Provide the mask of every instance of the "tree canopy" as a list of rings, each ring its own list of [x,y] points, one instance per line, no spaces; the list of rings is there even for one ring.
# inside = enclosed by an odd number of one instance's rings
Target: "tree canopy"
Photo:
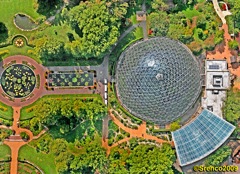
[[[30,127],[30,130],[37,134],[42,128],[42,124],[49,126],[57,126],[61,133],[66,133],[70,131],[74,128],[80,123],[86,120],[89,120],[93,122],[101,119],[105,116],[107,111],[105,106],[101,100],[97,98],[85,99],[76,99],[72,98],[55,100],[50,98],[45,98],[37,102],[36,107],[34,107],[34,111],[31,113],[35,116],[24,126]]]
[[[224,159],[225,161],[230,154],[231,156],[231,149],[230,147],[225,145],[226,146],[223,146],[213,153],[212,155],[208,156],[204,163],[205,165],[210,166],[220,166],[224,161]]]
[[[0,22],[0,43],[6,41],[6,40],[8,37],[8,32],[7,28],[4,23]]]
[[[87,2],[82,2],[77,6],[69,10],[65,9],[63,12],[63,16],[80,37],[80,39],[76,40],[71,43],[66,43],[66,49],[74,55],[72,56],[78,57],[93,58],[91,57],[99,58],[103,57],[103,54],[110,49],[110,46],[117,42],[117,40],[120,34],[119,27],[120,29],[121,19],[126,13],[127,4],[121,4],[117,5],[112,2],[105,3],[105,1],[97,2],[93,2],[89,1]]]
[[[232,91],[234,90],[230,90],[229,92],[228,90],[227,97],[227,101],[226,99],[225,104],[223,108],[224,114],[224,115],[226,118],[226,120],[234,124],[235,126],[236,124],[234,123],[238,123],[237,122],[240,117],[240,104],[239,106],[240,98],[240,93],[239,91],[235,92]]]
[[[134,145],[130,148],[124,149],[120,148],[116,148],[111,151],[109,158],[109,172],[114,171],[117,173],[125,172],[127,171],[130,173],[166,173],[173,174],[172,165],[175,159],[175,155],[174,152],[169,144],[163,144],[160,148],[152,145],[142,144],[138,144],[134,143]]]

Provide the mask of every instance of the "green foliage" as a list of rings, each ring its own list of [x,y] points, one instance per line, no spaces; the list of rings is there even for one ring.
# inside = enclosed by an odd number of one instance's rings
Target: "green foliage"
[[[37,12],[44,15],[49,16],[52,14],[53,16],[54,14],[54,10],[55,10],[57,5],[59,6],[62,1],[58,0],[38,0],[38,7]]]
[[[8,37],[8,30],[4,24],[5,23],[0,22],[0,42],[5,42]]]
[[[226,99],[225,104],[223,108],[225,119],[226,117],[226,120],[234,124],[235,126],[240,117],[240,104],[239,106],[240,98],[240,92],[238,91],[234,93],[232,89],[229,92],[228,90],[227,97],[227,101]]]
[[[180,11],[185,10],[187,6],[186,5],[183,0],[173,0],[173,2],[175,5],[176,6],[172,9],[170,9],[174,12],[176,12]]]
[[[72,170],[77,171],[79,172],[77,173],[93,173],[97,172],[102,173],[106,173],[108,161],[106,155],[106,151],[101,145],[101,138],[99,137],[98,136],[95,140],[90,143],[86,141],[83,145],[82,147],[84,152],[80,155],[75,157],[70,166]]]
[[[48,174],[57,174],[55,160],[53,153],[47,154],[41,152],[37,152],[34,148],[29,146],[30,145],[25,145],[21,147],[19,151],[19,160],[27,160],[38,166],[44,173]]]
[[[154,32],[156,36],[166,36],[168,32],[169,26],[170,23],[169,18],[166,12],[160,11],[158,12],[154,12],[149,15],[150,27],[152,31],[153,29],[153,33]]]
[[[227,158],[227,157],[231,155],[231,149],[230,147],[225,145],[226,146],[223,146],[216,151],[211,155],[208,157],[207,158],[204,163],[207,166],[220,166]]]
[[[158,171],[162,173],[166,173],[173,174],[172,166],[174,157],[174,152],[169,145],[165,144],[162,144],[164,145],[160,148],[159,148],[152,146],[144,145],[140,145],[135,148],[134,149],[130,155],[128,160],[127,161],[130,167],[129,168],[130,173],[151,173],[155,171]]]
[[[170,125],[170,131],[174,131],[179,129],[181,127],[180,122],[180,120],[179,120],[172,122]]]
[[[230,10],[232,14],[232,17],[229,18],[228,23],[228,24],[232,25],[234,24],[237,29],[240,29],[240,0],[228,0],[226,1],[230,4],[231,10]]]
[[[75,57],[82,57],[89,58],[93,57],[98,58],[102,58],[104,53],[109,50],[111,45],[112,45],[116,42],[119,35],[120,20],[126,13],[126,5],[119,3],[119,5],[112,3],[105,4],[107,3],[102,1],[98,3],[94,2],[80,3],[80,5],[73,8],[68,11],[65,9],[63,13],[64,18],[70,23],[72,27],[79,35],[80,39],[66,44],[66,51],[71,54]]]
[[[10,150],[9,146],[5,145],[0,145],[0,161],[5,161],[6,159],[6,161],[10,160],[11,152],[11,148]]]
[[[164,11],[168,9],[168,6],[165,2],[165,0],[152,0],[151,2],[151,6],[153,10],[158,11]]]
[[[199,16],[200,14],[198,10],[197,12],[197,10],[193,8],[194,9],[187,8],[187,9],[183,11],[184,15],[189,19],[191,19],[196,16]]]
[[[53,37],[43,37],[35,41],[35,45],[36,45],[34,50],[36,54],[37,56],[38,54],[39,59],[49,61],[53,60],[58,59],[64,54],[64,42],[58,40]]]
[[[97,98],[80,98],[82,99],[74,98],[57,99],[52,98],[44,98],[38,101],[33,110],[31,110],[32,114],[35,117],[30,120],[21,122],[21,125],[29,127],[31,131],[35,134],[39,132],[42,128],[42,124],[49,126],[56,126],[63,135],[69,132],[74,128],[80,123],[86,120],[90,120],[92,123],[103,118],[106,114],[107,110],[101,99]]]
[[[13,111],[12,107],[8,106],[3,103],[0,102],[0,118],[7,119],[8,120],[12,120],[13,118]]]
[[[25,132],[21,132],[20,135],[22,139],[29,140],[29,135]]]
[[[36,12],[36,8],[33,7],[37,5],[36,2],[36,0],[25,0],[23,4],[22,0],[15,0],[10,2],[8,1],[1,1],[0,10],[0,22],[3,22],[6,27],[8,30],[8,36],[7,43],[10,43],[13,37],[17,34],[22,34],[28,37],[33,33],[36,31],[34,31],[28,32],[19,30],[14,24],[13,22],[14,18],[14,15],[20,12],[28,15],[35,21],[39,21],[40,17],[42,19],[46,18]],[[14,48],[15,50],[17,49],[15,48]]]
[[[11,135],[12,135],[13,131],[8,129],[0,129],[0,144],[2,142]]]
[[[228,42],[228,44],[231,49],[238,50],[239,44],[236,40],[232,40]]]
[[[127,149],[117,148],[117,147],[112,150],[109,157],[109,172],[112,173],[122,173],[120,172],[126,173],[127,170],[130,173],[154,173],[156,172],[173,174],[172,165],[175,160],[175,157],[174,152],[171,147],[171,146],[167,144],[163,144],[161,148],[151,145],[135,144],[132,149]],[[134,141],[130,143],[132,144]]]

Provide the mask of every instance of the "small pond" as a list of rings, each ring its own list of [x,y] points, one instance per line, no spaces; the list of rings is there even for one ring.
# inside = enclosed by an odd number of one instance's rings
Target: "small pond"
[[[14,22],[17,27],[23,30],[33,30],[37,28],[38,26],[31,18],[23,14],[17,14],[16,16],[15,14]]]

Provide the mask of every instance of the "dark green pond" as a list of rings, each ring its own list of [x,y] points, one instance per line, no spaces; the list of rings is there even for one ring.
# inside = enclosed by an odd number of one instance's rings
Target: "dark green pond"
[[[22,14],[17,14],[15,17],[15,23],[17,26],[18,27],[23,30],[32,30],[36,28],[37,28],[38,25],[31,19],[27,16]]]

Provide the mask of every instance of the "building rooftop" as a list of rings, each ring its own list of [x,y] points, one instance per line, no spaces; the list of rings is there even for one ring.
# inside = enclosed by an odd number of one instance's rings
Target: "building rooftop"
[[[194,121],[187,125],[176,131],[172,132],[173,141],[174,141],[178,159],[181,167],[198,161],[207,156],[216,150],[225,142],[235,129],[235,126],[234,126],[223,119],[217,116],[211,112],[205,109]]]
[[[203,108],[208,109],[218,116],[222,117],[222,110],[223,102],[226,96],[226,91],[230,86],[230,74],[227,68],[227,64],[226,60],[207,60],[205,65],[205,76],[206,86],[205,95],[202,99],[202,104]]]
[[[116,87],[118,98],[123,106],[134,115],[144,120],[153,122],[159,125],[164,125],[171,122],[184,115],[192,108],[201,93],[200,70],[198,62],[188,49],[182,43],[166,38],[158,38],[158,37],[135,43],[123,52],[120,56],[116,71]]]

